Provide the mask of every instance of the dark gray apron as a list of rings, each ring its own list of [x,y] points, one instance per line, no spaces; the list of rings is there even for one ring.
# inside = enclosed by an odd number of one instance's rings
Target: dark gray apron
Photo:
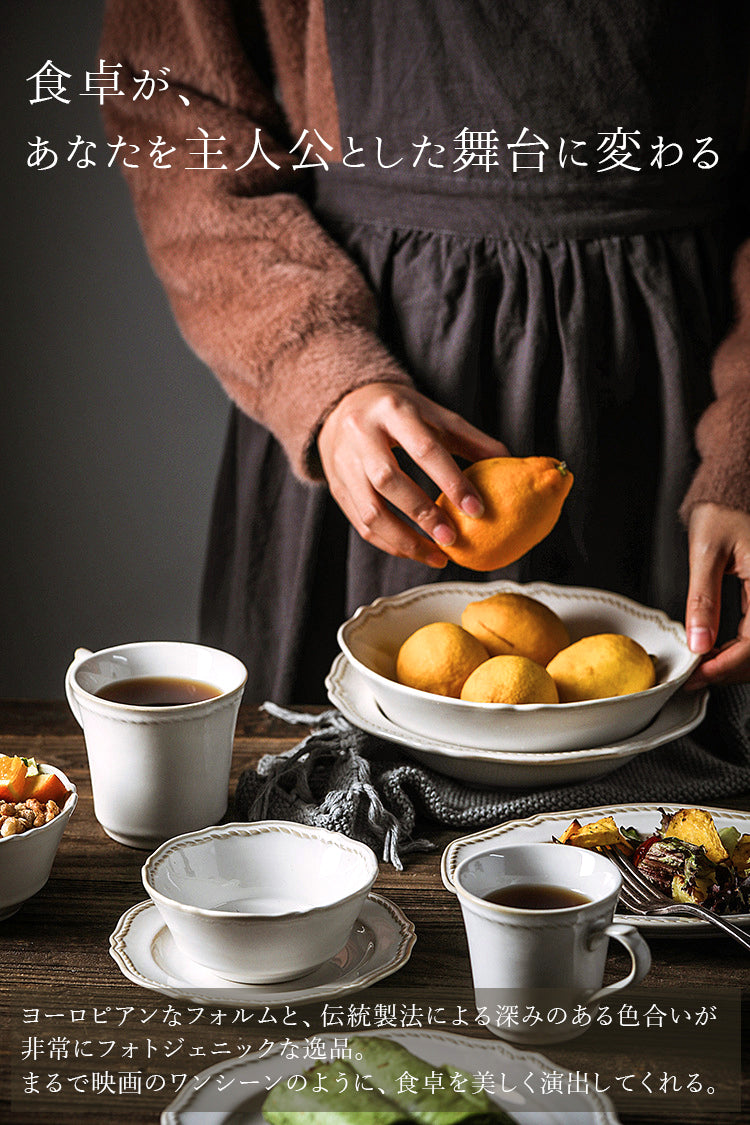
[[[499,576],[607,588],[682,617],[687,583],[686,537],[676,514],[695,467],[694,424],[710,399],[709,357],[728,325],[730,255],[739,237],[737,155],[748,66],[749,6],[637,0],[568,0],[467,3],[461,0],[327,1],[326,18],[344,154],[365,168],[334,166],[318,175],[315,207],[322,222],[356,260],[379,299],[381,335],[424,392],[503,441],[515,455],[547,454],[567,460],[576,477],[554,532],[513,567],[484,577],[451,565],[442,572],[370,548],[349,526],[324,489],[296,481],[276,440],[250,419],[234,412],[217,492],[204,586],[202,637],[241,656],[249,668],[247,699],[310,702],[324,699],[323,680],[336,650],[335,629],[360,604],[423,582]],[[720,159],[704,171],[693,159],[705,137]],[[683,149],[665,148],[661,168],[653,164],[660,138]],[[489,146],[463,130],[496,139]]]

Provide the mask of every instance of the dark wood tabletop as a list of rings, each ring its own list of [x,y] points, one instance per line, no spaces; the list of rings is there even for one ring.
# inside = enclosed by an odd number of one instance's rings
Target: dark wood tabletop
[[[286,1039],[303,1039],[312,1032],[292,1023],[297,1013],[246,1013],[171,999],[126,980],[109,953],[109,937],[123,912],[146,898],[139,873],[146,854],[110,840],[95,820],[83,736],[63,702],[0,702],[0,753],[31,756],[61,768],[78,786],[79,804],[65,831],[48,884],[17,913],[0,924],[0,1103],[16,1121],[154,1123],[190,1077],[226,1060]],[[750,955],[724,936],[649,938],[654,964],[644,983],[612,1004],[611,1024],[596,1024],[574,1041],[537,1050],[549,1061],[549,1088],[573,1081],[607,1090],[622,1122],[673,1120],[694,1124],[750,1121],[750,1082],[741,1058],[742,1030],[748,1039],[750,1016],[741,999],[750,993]],[[410,961],[378,985],[341,1000],[345,1018],[366,1023],[377,1001],[387,1001],[404,1026],[421,1026],[498,1043],[481,1024],[473,1004],[467,947],[458,902],[443,888],[439,870],[442,847],[458,834],[425,821],[419,832],[434,841],[435,850],[407,857],[403,872],[383,863],[374,889],[396,903],[416,927],[417,939]],[[240,711],[234,750],[232,782],[264,753],[277,753],[295,744],[304,732],[247,706]],[[627,959],[612,942],[605,980],[615,980],[627,971]],[[339,1030],[322,1024],[320,1007],[308,1014],[311,1028]],[[732,808],[750,809],[750,794],[731,801]]]

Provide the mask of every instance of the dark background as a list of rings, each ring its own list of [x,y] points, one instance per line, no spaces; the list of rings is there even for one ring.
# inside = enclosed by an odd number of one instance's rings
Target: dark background
[[[86,72],[99,70],[97,48],[105,0],[12,0],[4,4],[0,75],[3,117],[0,198],[3,204],[2,305],[2,384],[0,398],[0,697],[61,697],[65,670],[77,646],[96,648],[137,639],[196,639],[198,601],[207,523],[227,412],[224,391],[183,342],[145,254],[122,174],[113,166],[100,123],[98,97],[84,96]],[[49,60],[72,77],[65,80],[68,106],[52,101],[30,106],[35,83],[25,81]],[[48,172],[27,168],[30,144],[38,135],[58,153],[58,164]],[[67,160],[72,139],[95,140],[96,167],[80,169]]]

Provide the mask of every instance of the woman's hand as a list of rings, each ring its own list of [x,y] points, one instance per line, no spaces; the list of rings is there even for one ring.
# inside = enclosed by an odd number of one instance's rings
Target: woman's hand
[[[690,578],[686,612],[686,628],[689,646],[694,653],[706,654],[704,659],[687,682],[687,688],[698,688],[720,683],[750,682],[750,623],[748,609],[750,602],[750,514],[711,503],[702,503],[695,506],[689,519],[689,546]],[[726,574],[736,575],[742,586],[742,617],[736,638],[726,643],[719,650],[714,649],[719,626],[722,578]]]
[[[437,547],[455,541],[455,529],[448,517],[400,467],[392,450],[398,447],[405,451],[448,497],[469,515],[479,517],[484,509],[480,497],[453,460],[452,453],[471,461],[509,454],[505,446],[484,434],[456,414],[441,407],[409,387],[387,382],[366,384],[348,393],[325,420],[318,438],[319,457],[333,497],[363,539],[390,554],[414,559],[434,567],[445,567],[448,558]],[[388,503],[415,522],[429,538],[425,538],[389,508]]]

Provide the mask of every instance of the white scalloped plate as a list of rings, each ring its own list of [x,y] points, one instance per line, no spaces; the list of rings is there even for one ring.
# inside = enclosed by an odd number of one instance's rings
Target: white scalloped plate
[[[393,903],[383,896],[370,892],[346,946],[334,957],[305,977],[273,984],[246,985],[229,982],[180,954],[154,903],[148,900],[131,907],[120,919],[110,938],[110,953],[126,978],[143,987],[176,998],[206,1004],[222,1004],[250,1008],[289,1004],[304,1004],[334,998],[358,991],[393,973],[408,961],[416,938],[413,925]]]
[[[618,768],[631,758],[682,736],[698,725],[705,716],[709,692],[679,692],[672,696],[649,726],[637,736],[609,746],[575,751],[537,753],[487,750],[446,742],[416,734],[395,724],[382,713],[367,680],[343,655],[339,653],[326,680],[329,699],[352,725],[369,733],[400,745],[414,758],[438,772],[473,785],[506,788],[544,787],[602,776]]]
[[[454,893],[453,876],[459,861],[485,849],[488,844],[522,844],[550,840],[561,835],[573,819],[577,819],[584,823],[594,821],[603,816],[611,815],[619,827],[633,827],[643,833],[652,833],[661,824],[661,808],[674,811],[683,806],[678,803],[662,802],[658,804],[635,804],[615,805],[540,814],[525,819],[512,821],[467,835],[451,842],[442,855],[441,872],[444,885]],[[709,935],[716,936],[719,932],[709,924],[699,919],[675,916],[663,917],[641,917],[628,913],[615,914],[615,921],[633,925],[645,933],[663,937]],[[714,817],[718,831],[733,824],[742,833],[750,833],[750,812],[700,805]],[[750,928],[750,914],[727,915],[733,923],[743,928]]]
[[[508,1092],[494,1098],[520,1125],[618,1125],[619,1119],[609,1098],[592,1090],[565,1092],[564,1081],[558,1093],[543,1093],[545,1077],[554,1072],[565,1078],[566,1070],[541,1055],[519,1050],[497,1039],[485,1040],[426,1030],[388,1032],[388,1036],[422,1059],[437,1067],[447,1063],[470,1074],[491,1074],[499,1086],[503,1075]],[[265,1125],[261,1110],[267,1087],[272,1083],[305,1070],[314,1060],[303,1061],[303,1043],[298,1058],[284,1057],[280,1048],[263,1056],[259,1054],[218,1064],[198,1074],[161,1115],[161,1125]],[[344,1033],[320,1037],[329,1053],[339,1047]]]

